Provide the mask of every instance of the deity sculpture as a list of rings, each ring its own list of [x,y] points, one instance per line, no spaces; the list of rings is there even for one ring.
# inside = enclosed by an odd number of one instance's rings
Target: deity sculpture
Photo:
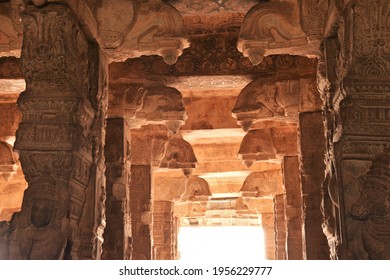
[[[37,260],[38,259],[46,260],[53,259],[62,259],[67,240],[65,235],[61,230],[60,222],[59,218],[63,215],[62,210],[63,203],[60,199],[60,191],[54,178],[44,175],[31,183],[25,195],[27,208],[19,218],[18,223],[24,225],[14,233],[14,238],[17,243],[19,248],[20,258],[28,260],[31,259]]]
[[[356,221],[349,230],[352,235],[350,246],[353,259],[372,259],[381,260],[390,259],[390,153],[388,151],[376,157],[370,169],[365,176],[361,176],[361,194],[358,200],[352,205],[350,214]]]

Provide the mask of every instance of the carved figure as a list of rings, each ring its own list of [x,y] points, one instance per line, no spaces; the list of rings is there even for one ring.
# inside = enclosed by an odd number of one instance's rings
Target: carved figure
[[[55,259],[61,259],[64,251],[67,240],[65,235],[62,231],[58,222],[60,217],[63,216],[62,206],[60,202],[59,189],[54,178],[45,175],[40,177],[31,184],[26,195],[26,206],[28,207],[27,216],[27,225],[16,232],[16,239],[18,243],[21,258],[28,260],[32,259],[36,260],[40,259],[44,260]]]
[[[353,235],[351,242],[351,250],[352,258],[357,259],[369,259],[386,260],[390,259],[390,154],[388,150],[386,153],[381,154],[375,158],[370,169],[366,175],[361,177],[361,197],[352,205],[350,213],[352,217],[360,222],[354,224],[350,230]]]
[[[300,24],[300,17],[299,8],[296,0],[271,0],[270,2],[260,3],[252,8],[247,14],[241,28],[239,39],[237,45],[238,50],[248,57],[254,65],[259,64],[263,59],[266,49],[282,48],[300,45],[307,43],[306,35],[303,31]]]
[[[236,118],[239,125],[246,131],[251,127],[252,123],[260,120],[278,117],[285,117],[296,116],[298,109],[299,89],[298,80],[287,80],[279,81],[259,79],[250,83],[241,91],[231,115]]]
[[[183,201],[203,200],[207,200],[211,195],[211,194],[208,183],[206,180],[197,176],[191,176],[187,179],[185,191],[182,196],[180,200]]]
[[[102,6],[97,12],[100,28],[104,41],[106,50],[112,49],[116,49],[115,53],[111,51],[113,60],[124,60],[129,57],[142,54],[158,54],[162,56],[164,60],[167,64],[174,64],[184,48],[189,46],[188,42],[182,37],[185,35],[183,21],[178,11],[173,7],[159,0],[142,0],[130,1],[117,0],[113,1],[103,1]]]

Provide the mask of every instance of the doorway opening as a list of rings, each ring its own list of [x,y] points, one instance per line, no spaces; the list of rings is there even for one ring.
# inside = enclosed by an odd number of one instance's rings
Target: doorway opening
[[[266,259],[265,254],[265,245],[264,232],[262,226],[183,226],[179,228],[178,241],[179,259],[185,261],[220,262],[228,263],[232,261],[249,262],[257,262]]]

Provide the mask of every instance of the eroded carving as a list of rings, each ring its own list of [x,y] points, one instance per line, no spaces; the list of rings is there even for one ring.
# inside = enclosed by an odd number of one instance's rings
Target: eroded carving
[[[250,130],[242,140],[238,154],[239,159],[241,159],[246,166],[249,167],[256,161],[271,160],[280,160],[282,156],[291,155],[297,155],[297,132],[295,127],[287,126],[285,127],[270,128],[262,129]]]
[[[190,144],[182,138],[182,136],[178,134],[171,136],[166,144],[165,149],[164,155],[159,165],[160,168],[167,168],[178,169],[178,168],[182,169],[186,175],[190,175],[188,173],[191,169],[195,168],[197,161],[196,157]]]
[[[183,21],[178,11],[173,7],[159,0],[137,1],[131,1],[117,0],[113,1],[103,0],[102,5],[97,11],[97,16],[99,23],[100,32],[104,43],[105,51],[112,60],[119,61],[123,61],[130,57],[145,55],[159,54],[167,64],[174,64],[182,53],[183,49],[189,47],[188,41],[184,38],[185,34]]]
[[[265,56],[272,54],[283,54],[310,55],[314,55],[319,51],[308,44],[307,35],[302,29],[301,22],[301,1],[293,0],[286,0],[280,1],[272,0],[272,1],[260,3],[249,10],[241,27],[240,35],[237,44],[238,49],[245,57],[249,57],[253,65],[261,63]],[[303,11],[307,12],[310,11],[313,17],[316,10],[312,11],[311,8],[316,7],[316,3]]]
[[[13,3],[4,3],[0,4],[0,20],[1,24],[0,29],[0,56],[13,56],[20,57],[20,49],[22,44],[21,35],[21,31],[20,17],[18,13],[17,1],[10,1]]]
[[[197,176],[194,175],[189,177],[186,181],[185,191],[182,196],[181,195],[180,201],[192,201],[207,200],[211,195],[211,194],[208,183],[206,180]]]
[[[390,168],[390,151],[378,155],[373,161],[369,171],[358,179],[361,186],[360,191],[361,193],[359,198],[351,207],[350,213],[353,218],[361,222],[351,225],[354,234],[351,237],[351,249],[352,257],[356,259],[379,259],[386,260],[390,259]]]
[[[47,175],[43,175],[30,182],[28,190],[26,191],[23,206],[23,213],[19,218],[18,230],[16,232],[16,241],[17,239],[21,259],[61,259],[67,242],[66,236],[61,229],[61,220],[66,214],[68,210],[67,198],[68,196],[65,186],[59,185],[53,177]]]
[[[269,171],[267,172],[254,172],[249,175],[245,180],[243,185],[240,191],[243,197],[255,197],[274,196],[277,194],[282,193],[282,188],[281,190],[282,183],[281,181],[282,175],[280,171]]]
[[[12,150],[12,146],[8,144],[8,143],[4,141],[0,141],[0,176],[1,176],[7,181],[9,181],[16,172],[17,168],[17,160]]]
[[[290,80],[276,81],[268,79],[258,79],[247,85],[241,92],[238,98],[235,106],[232,112],[233,117],[237,119],[238,125],[239,123],[246,132],[251,127],[253,123],[261,120],[274,119],[296,118],[298,113],[299,93],[299,84],[298,80]]]

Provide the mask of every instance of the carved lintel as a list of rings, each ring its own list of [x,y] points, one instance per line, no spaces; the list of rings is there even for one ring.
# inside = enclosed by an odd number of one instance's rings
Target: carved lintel
[[[290,54],[308,56],[317,56],[319,53],[319,42],[318,37],[322,26],[321,18],[324,18],[325,12],[322,6],[315,2],[311,1],[305,1],[289,0],[277,1],[273,0],[265,3],[260,3],[249,10],[241,27],[239,38],[237,44],[238,49],[244,56],[249,58],[254,66],[261,63],[265,56],[273,54]],[[320,22],[315,24],[313,32],[308,28],[312,27],[307,23],[318,17]],[[306,32],[303,29],[301,23],[304,15],[308,18],[304,21]],[[309,36],[310,33],[316,36]]]
[[[182,138],[182,136],[178,134],[171,136],[166,144],[165,149],[164,155],[159,165],[160,168],[168,168],[177,169],[179,168],[184,170],[191,169],[195,168],[197,161],[196,157],[190,144]]]
[[[179,12],[173,7],[159,0],[141,1],[131,1],[119,0],[113,1],[103,0],[102,5],[97,11],[97,17],[104,46],[104,51],[112,61],[123,61],[128,58],[137,57],[143,55],[150,55],[157,54],[163,57],[164,61],[168,64],[174,64],[182,53],[183,49],[189,47],[188,41],[184,38],[185,34],[183,21]]]

